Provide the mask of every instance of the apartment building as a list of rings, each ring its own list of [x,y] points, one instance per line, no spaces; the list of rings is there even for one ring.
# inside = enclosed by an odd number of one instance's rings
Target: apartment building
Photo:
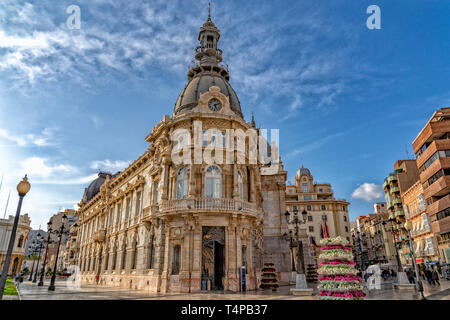
[[[450,263],[450,108],[443,108],[436,111],[429,120],[413,142],[413,147],[416,157],[416,162],[420,175],[420,181],[422,185],[424,197],[427,205],[427,214],[430,219],[432,231],[435,235],[439,252],[439,257],[441,262]]]

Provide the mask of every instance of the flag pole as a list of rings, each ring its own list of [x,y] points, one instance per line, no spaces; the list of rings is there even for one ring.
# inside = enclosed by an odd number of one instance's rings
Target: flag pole
[[[3,218],[5,219],[6,217],[7,210],[9,203],[11,191],[10,190],[8,197],[5,209],[4,216]]]

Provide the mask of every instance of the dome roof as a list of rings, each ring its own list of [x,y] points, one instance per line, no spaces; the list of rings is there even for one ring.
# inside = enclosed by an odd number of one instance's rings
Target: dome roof
[[[197,106],[200,95],[209,91],[210,86],[216,86],[220,88],[222,94],[223,94],[229,98],[230,107],[237,116],[243,117],[239,100],[234,90],[226,79],[220,74],[213,71],[203,71],[194,76],[185,87],[177,99],[174,110],[174,114],[179,114],[190,110]]]
[[[311,173],[310,170],[306,168],[302,165],[302,166],[297,172],[297,176],[306,175],[310,175],[311,177]]]
[[[88,202],[93,198],[100,192],[100,188],[106,180],[107,176],[111,176],[111,174],[103,172],[99,172],[98,177],[93,181],[91,183],[86,189],[85,192],[85,198],[86,202]]]

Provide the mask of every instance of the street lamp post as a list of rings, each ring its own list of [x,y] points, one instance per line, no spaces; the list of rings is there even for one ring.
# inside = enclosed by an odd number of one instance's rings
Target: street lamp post
[[[31,245],[30,244],[29,249],[31,253],[31,257],[33,257],[33,262],[31,271],[29,276],[28,281],[32,281],[33,273],[34,272],[35,260],[34,258],[37,251],[36,241],[33,241]]]
[[[396,257],[398,269],[397,271],[400,272],[404,271],[403,270],[399,254],[398,249],[395,243],[394,242],[394,246],[396,253]],[[393,228],[393,220],[391,219],[389,219],[390,225],[390,232],[392,232],[395,236],[398,232]],[[386,232],[386,223],[384,220],[382,223]]]
[[[50,285],[48,288],[49,291],[54,291],[55,289],[56,272],[58,260],[59,253],[61,242],[63,235],[68,232],[64,230],[65,226],[65,223],[68,217],[64,214],[62,217],[62,221],[61,225],[60,230],[55,230],[54,233],[58,235],[59,235],[59,239],[58,244],[56,258],[55,260],[53,272]]]
[[[51,221],[46,225],[48,225],[47,230],[47,238],[45,251],[43,264],[42,271],[40,276],[40,280],[38,284],[38,286],[43,286],[44,282],[45,272],[46,265],[48,254],[48,246],[52,241],[50,237],[51,231],[52,233],[51,225],[52,225]]]
[[[15,241],[18,223],[23,199],[30,189],[30,184],[28,181],[26,174],[22,181],[17,185],[17,189],[19,196],[19,201],[16,213],[8,247],[7,253],[0,280],[0,299],[2,299],[5,286],[12,253]]]
[[[37,239],[39,246],[39,251],[37,265],[36,270],[34,276],[34,278],[32,282],[35,283],[37,282],[37,275],[38,273],[40,260],[42,251],[45,241],[44,237],[43,237],[39,234],[38,233]]]
[[[418,268],[416,260],[415,252],[412,238],[411,233],[412,226],[410,222],[408,220],[405,224],[405,229],[406,229],[408,233],[409,243],[411,253],[415,272],[416,278],[417,279],[416,288],[419,293],[419,299],[422,300],[426,300],[423,293],[423,286],[422,282],[420,278],[420,274]]]
[[[296,208],[293,210],[294,214],[294,219],[289,219],[291,214],[287,210],[285,215],[288,225],[292,225],[295,231],[294,236],[292,230],[289,231],[289,236],[285,232],[286,241],[290,241],[290,245],[293,253],[293,248],[297,246],[297,273],[305,274],[304,260],[303,253],[303,244],[299,238],[299,226],[306,223],[307,212],[305,210],[302,212],[303,220],[298,219],[298,211]],[[294,256],[291,258],[294,259]]]

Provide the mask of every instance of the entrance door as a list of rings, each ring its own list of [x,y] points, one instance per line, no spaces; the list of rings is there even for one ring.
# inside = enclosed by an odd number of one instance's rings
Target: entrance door
[[[203,227],[202,232],[202,290],[207,290],[210,285],[210,290],[224,290],[222,280],[225,275],[225,227]]]
[[[217,241],[214,241],[214,289],[217,290],[224,290],[222,280],[225,274],[224,273],[224,266],[225,262],[224,255],[224,245]]]

